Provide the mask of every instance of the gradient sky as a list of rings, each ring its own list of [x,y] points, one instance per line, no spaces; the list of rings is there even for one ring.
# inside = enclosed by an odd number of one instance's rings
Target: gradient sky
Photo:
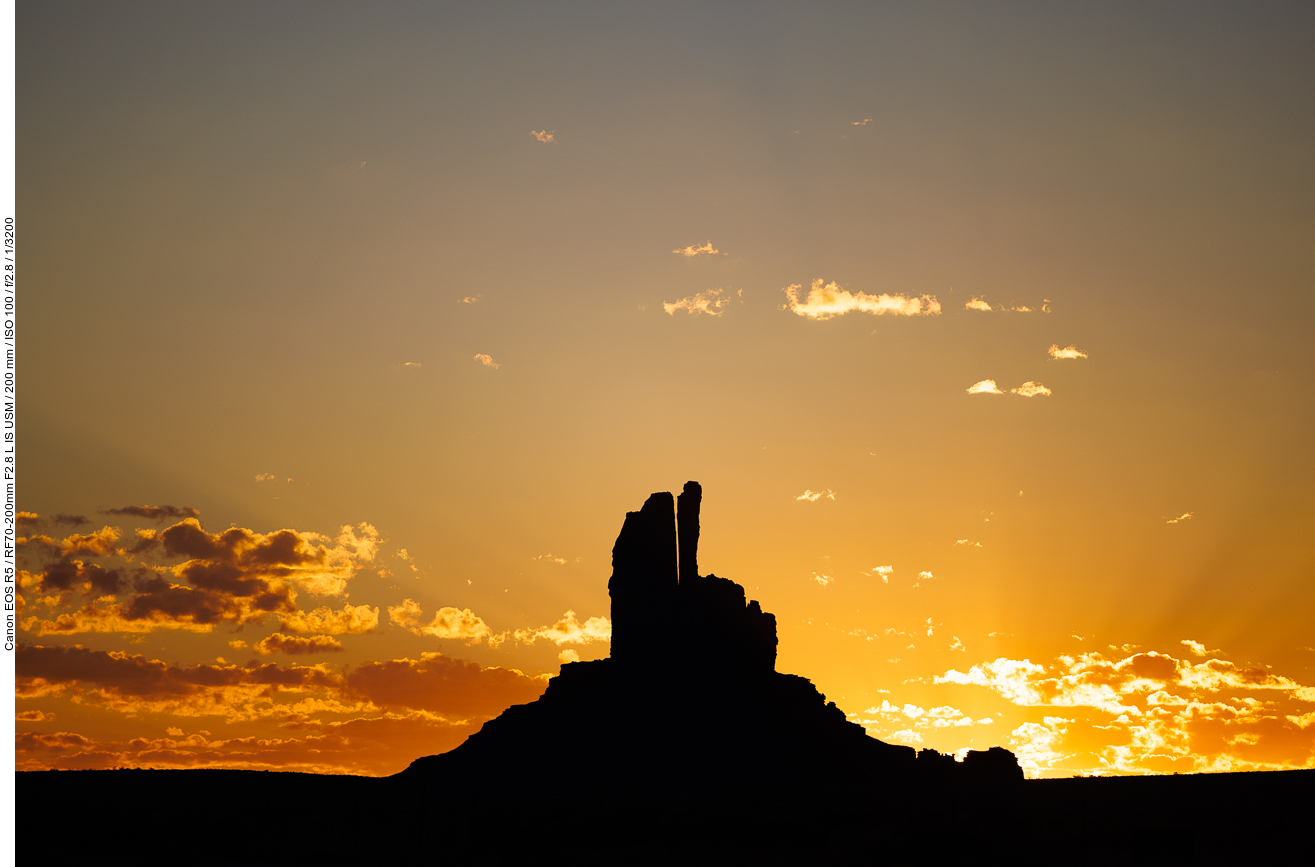
[[[700,567],[739,582],[778,619],[778,670],[805,675],[878,738],[947,752],[1007,745],[1032,776],[1315,766],[1315,411],[1312,278],[1315,246],[1315,12],[1309,4],[438,4],[19,3],[16,171],[21,280],[21,508],[27,512],[19,682],[18,767],[227,766],[383,774],[454,745],[508,705],[534,699],[563,661],[607,656],[610,552],[626,511],[693,478],[704,486]]]

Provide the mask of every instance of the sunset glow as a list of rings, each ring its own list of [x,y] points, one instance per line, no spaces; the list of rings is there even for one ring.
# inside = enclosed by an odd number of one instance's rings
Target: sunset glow
[[[608,657],[614,632],[608,580],[621,523],[653,493],[703,484],[699,570],[736,581],[777,620],[777,671],[804,676],[874,738],[950,754],[1006,746],[1031,777],[1315,768],[1315,388],[1311,26],[1299,4],[1237,9],[1132,4],[760,6],[389,4],[129,4],[20,4],[17,83],[19,280],[16,761],[19,769],[224,767],[385,776],[459,744],[508,707],[537,699],[566,662]]]

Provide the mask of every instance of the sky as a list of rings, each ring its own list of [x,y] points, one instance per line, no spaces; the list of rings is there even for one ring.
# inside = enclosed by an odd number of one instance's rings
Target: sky
[[[16,663],[18,768],[227,767],[382,775],[454,746],[508,706],[534,700],[564,663],[608,656],[610,550],[624,518],[653,492],[703,484],[700,568],[741,583],[778,620],[778,670],[805,676],[875,738],[948,753],[1005,745],[1032,777],[1315,767],[1315,411],[1312,276],[1315,259],[1315,11],[1307,4],[449,4],[20,2],[17,15],[17,157],[22,610]]]

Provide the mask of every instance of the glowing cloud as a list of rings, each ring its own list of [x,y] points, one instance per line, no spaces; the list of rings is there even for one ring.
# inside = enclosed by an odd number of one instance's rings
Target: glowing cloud
[[[965,309],[983,311],[991,311],[992,309],[990,305],[984,300],[976,296],[974,296],[971,300],[965,303]]]
[[[794,499],[797,501],[815,502],[824,496],[829,499],[835,500],[835,492],[829,489],[816,492],[806,489],[804,493]]]
[[[1052,344],[1048,350],[1048,354],[1055,359],[1069,359],[1088,358],[1087,353],[1079,350],[1073,345],[1060,349],[1057,344]]]
[[[865,118],[859,121],[851,122],[851,125],[856,126],[865,126],[869,124],[873,121],[873,118]]]
[[[482,293],[477,293],[476,295],[470,296],[466,296],[461,299],[462,303],[472,304],[478,302],[482,296]]]
[[[1166,523],[1173,524],[1187,521],[1194,517],[1194,512],[1186,512],[1177,517],[1166,519]]]
[[[428,625],[420,622],[422,610],[419,604],[408,598],[399,605],[388,607],[389,618],[396,624],[415,634],[431,636],[441,639],[461,640],[474,645],[487,637],[493,645],[500,640],[481,618],[468,609],[458,609],[451,607],[440,608]]]
[[[676,310],[684,310],[692,314],[704,313],[713,316],[721,315],[721,308],[730,304],[732,297],[729,290],[718,288],[705,291],[674,302],[663,302],[663,310],[673,317]],[[735,292],[735,297],[742,297],[742,289]]]
[[[720,251],[714,247],[710,241],[708,241],[701,245],[692,245],[672,250],[673,254],[681,255],[688,258],[700,255],[718,255]]]
[[[537,141],[545,143],[555,143],[554,132],[546,130],[536,131],[531,130],[530,133]]]
[[[863,574],[871,576],[875,574],[876,576],[880,577],[883,583],[889,583],[889,577],[893,571],[893,566],[881,566],[873,567],[870,572],[864,572]]]
[[[798,283],[784,288],[788,301],[781,309],[788,309],[801,316],[816,320],[827,319],[850,312],[863,312],[879,315],[887,314],[909,316],[941,314],[941,306],[934,296],[870,295],[861,292],[854,294],[844,289],[834,282],[827,284],[820,278],[812,281],[811,287],[805,299],[801,301],[799,296],[802,286]]]
[[[995,381],[990,379],[986,379],[978,382],[971,386],[965,391],[969,394],[1003,394],[1004,392],[997,388]]]
[[[1011,393],[1018,394],[1025,397],[1042,396],[1048,396],[1052,394],[1051,390],[1037,382],[1029,381],[1016,388],[1011,389]]]
[[[255,481],[260,482],[272,480],[276,479],[276,475],[271,473],[262,473],[255,476]]]
[[[500,364],[496,362],[488,354],[476,354],[472,358],[487,368],[496,369],[500,368]]]
[[[541,638],[551,641],[557,645],[610,641],[612,633],[612,625],[608,617],[591,617],[583,623],[579,622],[574,611],[568,610],[559,621],[549,626],[545,626],[534,629],[519,629],[514,632],[515,639],[519,642],[530,644]]]
[[[291,655],[301,655],[328,652],[342,652],[342,646],[339,641],[329,636],[318,635],[310,636],[289,636],[282,633],[274,633],[252,646],[253,651],[260,655],[268,655],[279,652]]]
[[[335,634],[362,634],[373,631],[379,624],[379,609],[364,605],[355,606],[345,605],[339,612],[327,607],[320,607],[308,612],[297,612],[279,616],[280,628],[283,632],[302,634],[312,633]]]

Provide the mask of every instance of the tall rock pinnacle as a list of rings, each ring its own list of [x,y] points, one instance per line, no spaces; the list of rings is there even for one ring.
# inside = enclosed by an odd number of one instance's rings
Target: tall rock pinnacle
[[[697,552],[699,537],[699,521],[702,492],[701,485],[695,481],[687,481],[677,500],[677,517],[679,557],[679,579],[682,584],[698,578]]]
[[[651,495],[638,513],[629,511],[613,549],[613,572],[608,585],[612,601],[613,636],[611,654],[613,658],[630,662],[644,662],[669,643],[670,620],[678,582],[676,529],[673,515],[675,503],[671,492],[658,492]]]

